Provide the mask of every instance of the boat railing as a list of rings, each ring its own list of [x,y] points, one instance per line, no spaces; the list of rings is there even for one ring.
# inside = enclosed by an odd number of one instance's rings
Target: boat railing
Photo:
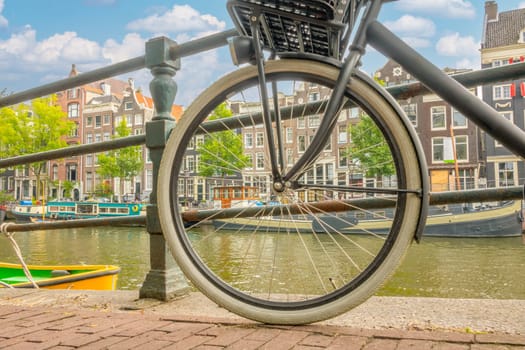
[[[150,86],[155,109],[154,117],[146,125],[145,134],[125,137],[106,141],[74,146],[4,159],[0,159],[0,169],[33,163],[108,151],[131,146],[144,145],[148,147],[153,165],[153,186],[146,216],[124,217],[16,224],[10,222],[1,224],[0,233],[10,234],[14,232],[100,226],[109,226],[123,224],[146,225],[146,229],[150,236],[150,269],[140,291],[140,297],[164,300],[179,294],[178,290],[187,289],[186,281],[166,248],[159,221],[156,199],[157,173],[166,140],[175,123],[171,115],[171,106],[175,98],[176,86],[173,78],[180,67],[180,58],[226,45],[228,38],[238,35],[236,30],[229,30],[213,35],[179,44],[165,37],[154,38],[146,42],[144,55],[67,78],[0,98],[0,108],[17,104],[33,99],[145,68],[150,70],[153,76]],[[523,189],[520,185],[503,189],[456,191],[431,194],[430,204],[440,204],[457,202],[523,199]],[[522,65],[508,65],[493,69],[463,73],[453,77],[468,88],[496,82],[511,80],[524,75]],[[393,96],[403,99],[427,93],[426,87],[416,82],[387,88]],[[258,119],[256,114],[252,113],[248,116],[241,115],[229,119],[232,125],[223,122],[210,122],[201,129],[205,131],[232,128],[237,124],[242,125],[243,118]],[[389,201],[371,198],[362,200],[369,201],[370,205],[377,207],[376,200],[384,204]],[[290,109],[289,117],[294,118],[294,112]],[[307,102],[308,107],[317,102]],[[230,215],[235,215],[235,208]],[[173,275],[177,281],[173,283]]]

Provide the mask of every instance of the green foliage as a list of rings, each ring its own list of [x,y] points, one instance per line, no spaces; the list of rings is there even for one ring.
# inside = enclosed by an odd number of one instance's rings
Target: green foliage
[[[75,124],[67,119],[60,106],[56,104],[56,96],[39,98],[32,100],[30,106],[21,104],[12,108],[4,108],[0,109],[0,119],[2,123],[0,130],[0,157],[10,157],[52,150],[68,146],[63,137],[67,135],[75,128]],[[30,164],[30,169],[37,179],[37,193],[40,193],[40,177],[45,167],[46,162],[39,162]]]
[[[76,183],[77,182],[67,180],[62,182],[62,187],[66,196],[66,198],[71,198],[71,193],[75,187]]]
[[[140,146],[132,146],[111,151],[105,154],[100,154],[98,157],[98,162],[99,166],[97,170],[98,174],[105,178],[120,178],[121,189],[120,193],[122,193],[123,185],[124,180],[131,180],[133,177],[138,175],[143,168],[142,153]],[[124,119],[118,126],[117,125],[115,138],[125,137],[130,135],[130,131]]]
[[[205,138],[204,142],[198,146],[197,150],[201,156],[201,160],[199,166],[199,175],[207,177],[214,176],[218,176],[223,177],[237,173],[247,166],[248,158],[244,153],[242,139],[242,135],[230,130],[216,132]],[[223,103],[217,107],[209,118],[209,120],[214,120],[232,117],[232,111]]]
[[[395,169],[392,156],[389,148],[383,135],[378,127],[368,115],[362,114],[360,123],[350,126],[349,130],[351,137],[352,143],[348,150],[348,158],[354,162],[358,162],[362,171],[364,172],[366,177],[374,177],[389,176],[395,174]]]
[[[5,192],[4,191],[0,191],[0,204],[4,204],[6,203],[15,201],[15,199],[12,195]]]
[[[113,194],[112,188],[111,187],[109,183],[105,182],[98,184],[95,190],[95,194],[97,197],[101,197],[110,198]]]

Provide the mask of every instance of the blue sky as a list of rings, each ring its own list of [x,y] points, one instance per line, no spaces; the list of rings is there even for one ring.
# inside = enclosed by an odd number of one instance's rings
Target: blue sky
[[[232,24],[226,10],[225,1],[209,0],[75,0],[0,0],[0,90],[5,88],[10,92],[16,92],[66,77],[73,63],[83,72],[144,54],[144,42],[161,34],[181,42],[231,28]],[[440,67],[467,68],[479,68],[479,51],[484,13],[484,0],[400,0],[384,5],[381,18],[388,27],[427,56]],[[182,70],[176,77],[179,87],[176,103],[186,106],[203,89],[218,77],[235,68],[232,64],[224,48],[182,60]],[[385,59],[371,50],[364,61],[364,69],[371,74],[385,63]],[[137,86],[141,86],[146,90],[151,77],[147,70],[129,73],[121,79],[134,78]],[[525,0],[497,0],[500,12],[525,7]]]

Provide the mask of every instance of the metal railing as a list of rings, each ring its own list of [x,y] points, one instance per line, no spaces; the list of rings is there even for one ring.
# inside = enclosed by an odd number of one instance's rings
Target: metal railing
[[[2,232],[12,232],[96,226],[104,226],[120,224],[145,224],[150,237],[150,270],[140,290],[140,296],[165,300],[186,292],[188,288],[184,277],[173,260],[166,246],[159,221],[156,198],[157,178],[161,158],[167,138],[175,123],[170,114],[176,91],[176,84],[173,78],[180,67],[180,58],[226,45],[229,38],[238,34],[234,29],[181,44],[164,37],[154,38],[145,44],[145,55],[24,91],[0,98],[0,108],[20,103],[25,101],[144,68],[150,69],[153,76],[150,87],[155,108],[155,112],[151,121],[146,123],[146,134],[131,136],[108,141],[75,146],[0,160],[0,169],[31,163],[112,150],[130,146],[145,145],[149,148],[153,167],[153,188],[146,217],[136,217],[74,220],[59,222],[45,222],[26,224],[7,223],[2,225]],[[440,204],[458,202],[523,199],[523,187],[518,186],[504,189],[459,191],[430,194],[430,204]],[[452,77],[468,87],[525,77],[525,62],[511,65],[464,73]],[[418,82],[386,88],[394,97],[403,99],[430,92]],[[217,127],[210,123],[212,129]]]

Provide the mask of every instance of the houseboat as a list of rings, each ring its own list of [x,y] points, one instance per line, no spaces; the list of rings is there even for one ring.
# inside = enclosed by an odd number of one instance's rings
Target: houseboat
[[[84,219],[111,217],[132,216],[141,215],[142,208],[142,204],[136,203],[126,203],[94,202],[52,201],[42,205],[33,205],[29,202],[23,202],[11,209],[11,213],[17,222],[30,222],[36,220],[61,220]]]
[[[286,206],[268,202],[264,205],[271,204],[275,206],[274,213],[282,212],[286,215],[274,215],[259,217],[239,217],[212,220],[214,227],[219,230],[278,232],[329,233],[334,232],[346,234],[388,234],[393,216],[393,209],[378,210],[363,212],[358,210],[341,213],[328,213],[314,217],[307,215],[287,215]],[[522,201],[508,201],[500,203],[470,205],[453,204],[430,207],[424,232],[424,236],[455,237],[509,237],[522,235]],[[255,206],[264,204],[251,197],[247,200],[243,199],[241,190],[233,188],[226,193],[224,188],[219,188],[215,198],[215,209],[239,206]],[[229,196],[225,203],[221,195]]]

